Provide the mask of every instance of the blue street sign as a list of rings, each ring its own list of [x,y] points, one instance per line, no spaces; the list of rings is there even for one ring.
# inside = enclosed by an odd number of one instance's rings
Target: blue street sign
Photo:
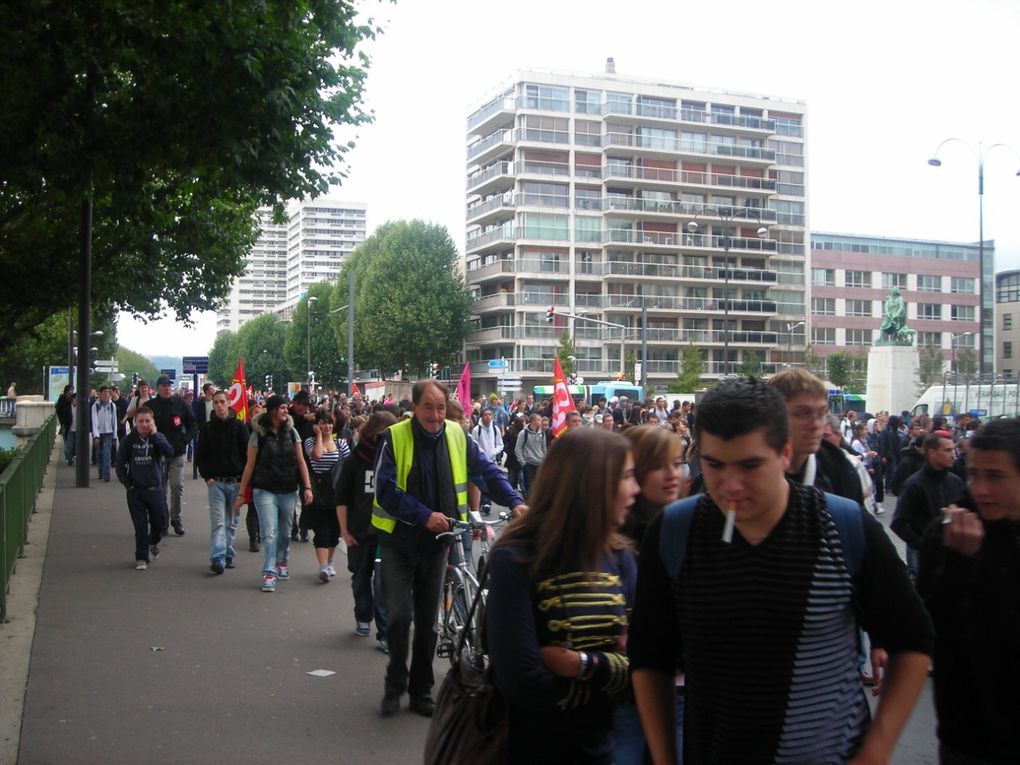
[[[501,369],[506,368],[507,362],[502,359],[497,360],[488,360],[488,369]]]
[[[161,376],[165,376],[174,382],[176,379],[176,369],[168,368],[160,369]]]
[[[183,373],[194,374],[207,374],[209,362],[208,356],[195,356],[189,357],[185,356],[182,360]]]

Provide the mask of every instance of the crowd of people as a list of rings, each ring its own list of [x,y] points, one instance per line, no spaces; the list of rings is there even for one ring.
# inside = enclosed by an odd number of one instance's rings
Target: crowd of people
[[[359,396],[261,396],[250,402],[251,422],[238,421],[224,392],[207,386],[190,406],[160,377],[154,395],[143,380],[125,402],[117,391],[98,390],[91,414],[99,477],[109,476],[110,460],[127,492],[138,569],[146,569],[170,528],[183,536],[179,486],[190,446],[209,493],[210,567],[216,576],[233,567],[241,510],[247,504],[249,549],[263,551],[260,589],[270,593],[289,576],[290,543],[313,534],[318,580],[332,581],[336,550],[345,551],[354,597],[354,630],[389,653],[380,711],[395,716],[406,693],[416,714],[433,715],[435,623],[449,551],[436,537],[473,511],[487,515],[495,502],[514,513],[489,559],[486,641],[494,682],[510,704],[509,763],[887,763],[929,672],[933,673],[941,763],[1020,763],[1020,740],[1011,729],[1020,712],[1014,646],[1020,635],[1020,421],[857,413],[831,414],[826,385],[805,370],[790,367],[765,382],[741,377],[720,383],[697,402],[616,398],[579,404],[555,437],[551,402],[490,396],[459,403],[437,380],[421,380],[405,398],[370,402]],[[73,463],[73,391],[58,404],[68,464]],[[891,529],[906,545],[905,565],[878,519],[891,495],[896,497]],[[864,693],[868,686],[879,701],[872,715]]]

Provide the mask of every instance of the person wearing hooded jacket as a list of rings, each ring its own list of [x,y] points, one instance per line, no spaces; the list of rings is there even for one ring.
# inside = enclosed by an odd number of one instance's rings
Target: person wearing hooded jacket
[[[252,422],[253,431],[248,442],[247,459],[234,509],[238,511],[243,503],[246,490],[250,484],[260,524],[264,554],[262,590],[270,593],[275,591],[278,579],[289,579],[288,559],[292,517],[300,492],[305,503],[310,504],[313,500],[310,478],[302,447],[294,423],[287,410],[287,398],[274,394],[267,400],[265,412]]]

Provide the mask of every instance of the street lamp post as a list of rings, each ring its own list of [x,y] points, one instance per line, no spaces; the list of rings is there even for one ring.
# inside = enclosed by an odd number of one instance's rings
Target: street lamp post
[[[787,324],[788,340],[788,346],[787,365],[792,367],[792,348],[793,330],[801,326],[805,326],[805,321],[799,321],[797,322]]]
[[[68,382],[73,388],[74,384],[74,359],[77,353],[77,348],[74,343],[74,339],[77,335],[77,330],[70,327],[70,309],[69,311],[68,323],[69,325],[68,348]],[[90,333],[91,337],[100,337],[104,335],[103,330],[97,330]],[[94,351],[97,349],[90,349]]]
[[[985,158],[991,150],[1002,147],[1008,149],[1020,160],[1020,155],[1009,145],[1002,143],[996,143],[984,149],[980,141],[976,148],[961,138],[951,137],[942,141],[936,149],[932,158],[928,160],[928,164],[934,167],[940,167],[942,163],[938,156],[939,151],[948,143],[959,142],[967,146],[976,157],[978,164],[979,233],[978,248],[978,260],[979,268],[978,291],[979,302],[978,311],[978,321],[979,325],[977,342],[978,368],[979,379],[985,371],[984,337],[985,323],[984,296],[984,244],[983,223],[984,167]],[[1020,177],[1020,169],[1015,173]]]
[[[311,320],[311,313],[312,305],[317,301],[317,297],[310,295],[307,299],[306,313],[307,337],[306,355],[307,367],[307,374],[306,378],[308,383],[311,387],[313,376],[311,361],[311,336],[310,332]]]
[[[729,257],[731,243],[730,238],[730,227],[734,219],[740,217],[755,219],[759,225],[756,233],[759,239],[764,239],[768,233],[768,229],[762,225],[760,215],[752,208],[745,207],[739,208],[729,206],[703,207],[703,212],[715,213],[724,223],[724,232],[722,238],[724,254],[724,344],[723,378],[729,376],[730,370],[730,359],[728,350],[730,335],[729,308],[731,301],[729,290],[729,278],[730,274]],[[688,232],[695,235],[699,230],[699,225],[695,219],[686,224]]]

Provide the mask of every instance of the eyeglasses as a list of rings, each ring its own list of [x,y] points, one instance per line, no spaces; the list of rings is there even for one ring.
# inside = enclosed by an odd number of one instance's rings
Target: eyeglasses
[[[793,410],[790,415],[793,419],[804,422],[815,421],[822,421],[828,416],[829,412],[828,407],[824,407],[815,411],[808,409],[801,408]]]

